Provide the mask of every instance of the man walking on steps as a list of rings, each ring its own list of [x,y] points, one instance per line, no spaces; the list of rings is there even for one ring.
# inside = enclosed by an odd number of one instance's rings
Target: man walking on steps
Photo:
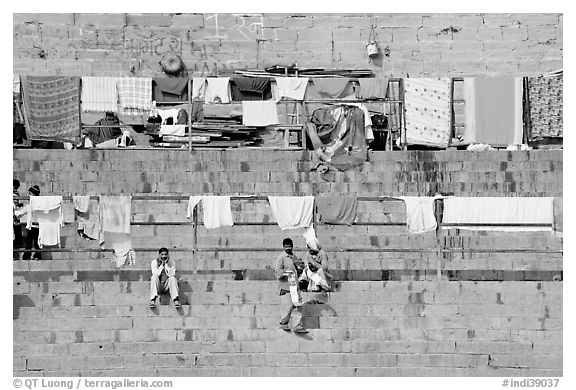
[[[301,304],[297,307],[293,302],[290,289],[290,279],[293,281],[292,284],[297,287],[297,281],[298,277],[297,268],[302,261],[293,254],[293,241],[289,238],[283,239],[283,246],[284,252],[279,255],[276,260],[275,271],[275,275],[279,283],[279,294],[281,297],[281,305],[283,317],[280,323],[280,328],[289,331],[290,327],[289,325],[292,313],[295,308],[300,315],[300,319],[297,324],[292,330],[296,333],[308,333],[308,330],[304,328],[302,321]]]
[[[159,294],[168,291],[177,309],[181,307],[179,300],[178,285],[175,275],[176,271],[175,262],[169,258],[169,253],[168,249],[163,247],[159,249],[159,257],[151,262],[151,269],[152,273],[150,289],[150,308],[156,308],[156,300]]]

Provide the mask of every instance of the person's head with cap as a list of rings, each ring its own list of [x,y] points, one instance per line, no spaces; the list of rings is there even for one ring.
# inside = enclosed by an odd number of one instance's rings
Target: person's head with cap
[[[320,243],[317,238],[308,239],[306,243],[310,253],[315,255],[316,254],[320,251],[321,247]]]
[[[32,185],[28,190],[29,194],[32,196],[39,196],[40,194],[40,189],[38,185]]]

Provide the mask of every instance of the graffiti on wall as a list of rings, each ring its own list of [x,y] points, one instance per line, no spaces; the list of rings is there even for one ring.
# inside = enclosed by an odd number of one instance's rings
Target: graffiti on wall
[[[258,39],[258,32],[263,26],[263,14],[230,14],[233,18],[232,20],[227,13],[226,18],[219,18],[219,14],[215,13],[205,17],[205,26],[214,30],[215,34],[206,38],[215,39],[224,39],[228,38],[227,30],[233,29],[239,33],[245,41],[253,41]]]

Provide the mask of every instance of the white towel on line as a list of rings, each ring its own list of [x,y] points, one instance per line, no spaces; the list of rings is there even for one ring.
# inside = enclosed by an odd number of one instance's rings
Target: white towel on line
[[[104,112],[108,111],[113,112],[118,112],[118,102],[117,81],[120,77],[102,77],[84,76],[82,79],[81,106],[83,112]]]
[[[38,222],[38,218],[42,213],[46,214],[55,209],[59,210],[61,221],[63,221],[61,205],[63,200],[62,196],[30,196],[29,211],[26,216],[26,229],[30,229],[32,225],[32,222]]]
[[[60,246],[60,227],[64,225],[61,207],[46,212],[42,211],[36,211],[35,219],[37,220],[39,228],[38,244],[41,249],[44,246]]]
[[[460,223],[473,224],[541,224],[550,226],[466,226],[462,225],[450,226],[445,226],[446,229],[457,229],[504,231],[552,231],[553,217],[553,197],[449,197],[444,200],[443,224],[456,224]]]
[[[204,77],[193,77],[192,80],[192,99],[195,100],[204,100],[205,98],[206,84],[206,78]]]
[[[278,96],[276,97],[277,101],[284,97],[285,97],[297,100],[303,100],[304,98],[309,79],[310,78],[290,77],[275,77],[275,81],[277,86],[277,90]]]
[[[204,226],[208,229],[212,229],[224,226],[233,226],[233,222],[230,201],[230,196],[190,196],[187,209],[187,218],[191,218],[193,215],[193,211],[200,201],[202,201],[203,209],[203,216]]]
[[[402,199],[405,203],[406,207],[407,227],[411,233],[423,233],[435,230],[437,226],[437,223],[434,211],[434,201],[443,197],[439,196],[435,196],[433,197],[397,197],[398,199]]]
[[[230,77],[220,77],[216,78],[210,77],[206,79],[207,84],[205,92],[205,103],[208,104],[212,103],[217,102],[216,99],[219,98],[221,103],[231,103],[231,89],[229,83]]]
[[[76,210],[82,213],[86,213],[88,211],[90,203],[90,196],[81,196],[75,195],[77,196],[73,196],[73,202]]]
[[[130,234],[131,206],[131,196],[100,196],[100,210],[101,228],[103,232],[125,233]]]
[[[269,196],[268,199],[274,216],[278,224],[282,230],[300,228],[309,228],[312,224],[312,217],[314,200],[314,196]]]
[[[246,126],[259,126],[261,127],[278,124],[279,123],[277,105],[275,101],[242,101],[242,123]]]

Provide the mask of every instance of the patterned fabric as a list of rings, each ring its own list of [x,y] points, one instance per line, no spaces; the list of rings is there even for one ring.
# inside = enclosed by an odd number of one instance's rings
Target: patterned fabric
[[[450,95],[450,78],[406,78],[404,80],[405,102],[406,134],[408,144],[416,144],[440,147],[447,147],[450,135],[450,120],[451,116]]]
[[[119,113],[125,115],[140,115],[149,111],[152,106],[152,78],[123,77],[118,80],[117,84],[119,104]]]
[[[548,76],[532,77],[528,79],[529,102],[530,108],[531,134],[530,139],[536,139],[544,137],[563,137],[563,75]]]
[[[24,102],[29,124],[28,139],[50,139],[67,140],[76,142],[80,134],[79,107],[80,102],[79,95],[79,77],[48,76],[44,77],[28,76],[22,76],[22,85],[24,96]]]

